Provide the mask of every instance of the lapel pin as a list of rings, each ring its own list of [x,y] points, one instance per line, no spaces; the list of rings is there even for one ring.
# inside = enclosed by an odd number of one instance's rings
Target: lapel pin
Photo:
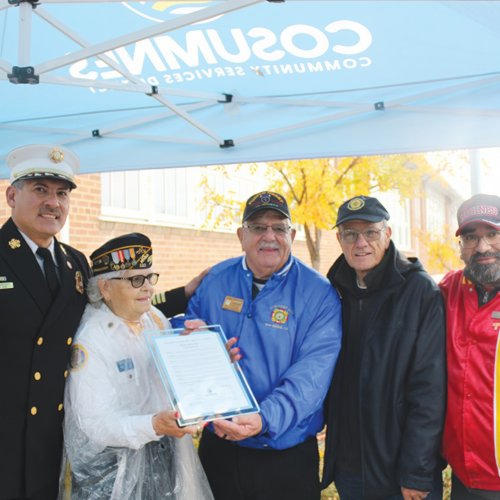
[[[9,241],[8,245],[9,243],[10,248],[14,250],[20,248],[21,244],[20,240],[15,238],[13,238]]]

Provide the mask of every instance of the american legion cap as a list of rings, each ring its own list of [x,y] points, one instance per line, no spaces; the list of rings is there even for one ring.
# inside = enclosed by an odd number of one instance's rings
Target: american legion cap
[[[456,232],[456,236],[460,235],[465,227],[471,223],[480,222],[488,225],[500,231],[500,197],[495,195],[481,194],[477,194],[462,203],[457,212],[458,228]]]
[[[120,270],[137,269],[144,269],[152,267],[152,248],[150,239],[142,233],[130,233],[119,236],[108,241],[93,252],[90,257],[93,276]]]
[[[76,188],[75,176],[78,172],[80,164],[79,159],[76,154],[68,149],[61,146],[42,144],[33,144],[19,147],[11,151],[6,158],[7,164],[10,169],[10,180],[11,184],[16,181],[25,179],[48,178],[67,181],[72,189]]]
[[[246,221],[256,213],[263,210],[274,210],[280,213],[289,219],[291,219],[288,205],[286,199],[282,196],[280,194],[268,191],[263,191],[252,196],[247,200],[243,215],[242,223]]]
[[[361,220],[371,222],[379,222],[383,220],[389,220],[390,215],[383,205],[379,201],[377,198],[365,196],[357,196],[346,201],[339,207],[337,219],[335,227],[351,220]]]

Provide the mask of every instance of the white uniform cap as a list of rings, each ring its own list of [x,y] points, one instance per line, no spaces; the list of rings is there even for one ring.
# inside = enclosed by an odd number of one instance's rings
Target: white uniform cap
[[[72,152],[64,147],[52,145],[38,144],[19,147],[13,150],[8,154],[6,159],[8,167],[11,169],[10,178],[11,184],[18,180],[24,179],[45,178],[50,178],[68,181],[72,189],[76,188],[75,177],[79,169],[79,158]]]

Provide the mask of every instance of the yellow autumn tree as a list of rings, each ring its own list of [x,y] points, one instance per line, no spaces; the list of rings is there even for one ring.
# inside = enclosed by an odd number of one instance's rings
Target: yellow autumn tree
[[[426,270],[431,274],[443,274],[451,270],[463,267],[463,263],[460,258],[458,243],[454,241],[450,241],[442,236],[445,234],[451,234],[451,229],[446,226],[443,231],[438,234],[431,234],[418,231],[417,236],[426,248],[427,255],[426,266]]]
[[[320,249],[322,230],[330,228],[334,225],[338,208],[346,199],[358,195],[367,195],[376,191],[398,190],[402,197],[413,197],[419,194],[423,178],[439,177],[439,172],[427,162],[423,154],[381,156],[295,160],[268,163],[264,165],[241,165],[237,168],[251,169],[257,175],[265,175],[268,180],[268,188],[284,195],[289,202],[293,221],[303,227],[312,265],[315,269],[319,269],[320,261]],[[227,227],[238,222],[245,200],[236,199],[234,192],[221,192],[211,185],[206,176],[202,184],[205,189],[204,203],[207,209],[207,224],[213,227]],[[224,167],[215,167],[223,171]]]

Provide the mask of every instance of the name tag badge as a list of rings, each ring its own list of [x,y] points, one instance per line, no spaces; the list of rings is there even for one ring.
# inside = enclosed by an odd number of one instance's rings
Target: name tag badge
[[[14,283],[12,282],[0,282],[0,290],[5,289],[10,289],[14,288]]]
[[[132,359],[130,358],[125,358],[127,359],[123,359],[116,362],[117,367],[119,372],[123,372],[131,370],[135,369],[134,368],[134,364]]]
[[[222,309],[228,310],[239,313],[242,311],[243,306],[244,302],[243,299],[233,297],[229,296],[226,296],[222,305]]]
[[[492,314],[492,318],[496,319],[500,319],[500,311],[493,311]]]

